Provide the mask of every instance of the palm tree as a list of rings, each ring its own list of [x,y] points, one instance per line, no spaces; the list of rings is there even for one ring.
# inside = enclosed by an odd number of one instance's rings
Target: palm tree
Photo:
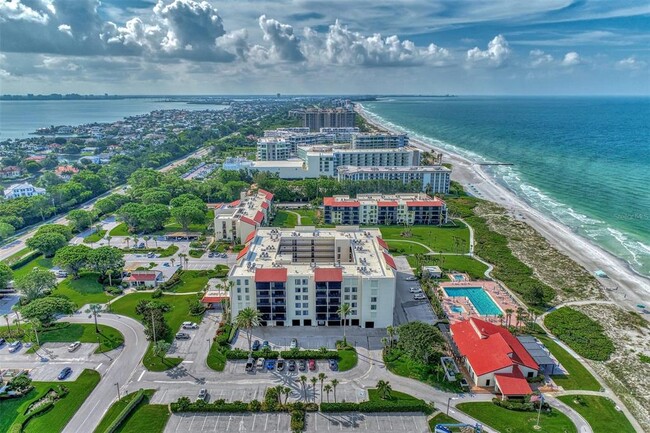
[[[91,313],[94,318],[95,327],[96,333],[99,333],[99,330],[97,321],[97,317],[99,314],[103,309],[102,305],[98,304],[90,304],[88,309],[85,310],[85,313]]]
[[[127,249],[131,248],[130,247],[130,242],[131,240],[128,236],[127,238],[126,236],[125,241],[127,245]]]
[[[303,393],[303,396],[307,397],[306,396],[306,392],[305,387],[308,379],[307,378],[305,375],[301,375],[299,378],[299,382],[300,381]]]
[[[394,327],[389,325],[389,326],[386,327],[386,331],[388,336],[389,344],[392,348],[395,332],[395,328]]]
[[[311,384],[312,384],[313,396],[314,401],[315,403],[315,398],[316,394],[315,390],[316,384],[318,381],[318,380],[316,377],[312,376],[310,380]]]
[[[12,338],[11,328],[9,322],[9,316],[8,314],[4,314],[3,317],[5,320],[7,324],[8,334],[9,332],[9,338]]]
[[[275,386],[276,393],[278,397],[278,403],[282,405],[282,401],[281,397],[284,391],[285,386],[284,388],[282,385],[279,385]]]
[[[109,235],[106,237],[107,241],[109,247],[112,239],[112,236]]]
[[[523,308],[522,307],[518,307],[516,311],[516,326],[519,327],[525,312]]]
[[[282,390],[283,395],[284,393],[285,399],[284,403],[286,406],[288,398],[291,392],[291,388],[287,387],[284,387]]]
[[[245,330],[247,335],[248,342],[249,352],[252,351],[252,328],[260,325],[261,319],[261,314],[258,310],[248,307],[240,311],[237,316],[235,320],[236,326]]]
[[[324,391],[326,392],[327,396],[327,400],[328,404],[330,402],[329,395],[332,390],[332,386],[329,384],[328,384],[324,386]],[[322,401],[322,397],[321,395],[321,399]]]
[[[189,256],[188,258],[186,254],[184,258],[185,265],[185,269],[189,268],[188,267],[189,261]]]
[[[173,268],[174,265],[176,260],[173,256],[171,259],[170,257],[170,261]]]
[[[321,391],[320,389],[321,404],[322,402],[323,388],[324,380],[327,379],[327,375],[326,375],[322,372],[318,374],[318,380],[320,381],[320,385]]]
[[[392,391],[392,387],[388,381],[380,380],[379,380],[376,386],[377,390],[379,394],[382,399],[386,399],[389,398]]]
[[[381,341],[383,348],[384,352],[386,351],[388,347],[389,341],[387,337],[383,337],[382,336]]]
[[[340,382],[336,379],[334,379],[331,381],[332,389],[333,387],[334,399],[335,404],[337,400],[336,397],[336,388],[339,383]]]
[[[343,342],[344,346],[347,346],[346,333],[346,327],[347,317],[350,313],[351,309],[350,305],[346,303],[343,303],[339,308],[336,313],[342,318],[343,322]]]
[[[505,310],[506,314],[506,326],[508,326],[509,327],[511,323],[511,317],[514,311],[513,309],[509,308],[508,308]]]
[[[135,235],[132,235],[132,237],[134,244],[134,248],[137,248],[138,242],[139,239],[137,234],[133,234]]]
[[[181,254],[178,254],[179,259],[181,268],[183,269],[183,260],[185,256],[185,254],[183,253],[179,253]]]
[[[112,269],[108,269],[106,272],[109,278],[109,286],[112,286],[112,275],[114,272],[114,270]]]

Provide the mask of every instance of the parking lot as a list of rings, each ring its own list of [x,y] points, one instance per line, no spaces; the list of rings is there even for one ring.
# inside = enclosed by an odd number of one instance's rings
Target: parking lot
[[[290,431],[290,418],[288,414],[269,413],[247,414],[235,414],[189,413],[187,414],[172,414],[165,430],[166,433],[215,432],[246,432],[253,433]],[[416,433],[422,433],[429,432],[425,416],[421,414],[403,413],[386,414],[338,413],[308,413],[306,419],[306,432],[310,433],[321,432],[381,432],[386,431]]]
[[[408,322],[417,321],[421,321],[427,323],[436,323],[437,317],[433,311],[432,307],[428,300],[414,300],[413,294],[409,292],[409,288],[414,287],[419,287],[419,281],[408,281],[407,278],[413,275],[412,271],[405,257],[395,257],[395,261],[398,268],[396,286],[396,296],[394,318],[396,325]]]

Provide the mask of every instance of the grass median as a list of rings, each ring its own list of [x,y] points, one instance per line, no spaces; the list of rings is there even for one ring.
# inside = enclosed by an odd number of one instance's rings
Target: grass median
[[[559,396],[558,399],[578,412],[590,425],[594,433],[608,433],[612,432],[621,433],[634,433],[635,429],[623,413],[615,408],[615,404],[609,399],[605,397],[586,395]]]
[[[497,430],[503,432],[515,432],[519,433],[536,432],[540,431],[545,432],[572,433],[577,433],[576,427],[568,417],[555,409],[549,414],[542,412],[539,423],[540,429],[535,429],[537,418],[537,412],[525,412],[509,410],[498,406],[490,402],[480,402],[478,403],[461,403],[456,406],[459,410],[476,419],[480,422]]]

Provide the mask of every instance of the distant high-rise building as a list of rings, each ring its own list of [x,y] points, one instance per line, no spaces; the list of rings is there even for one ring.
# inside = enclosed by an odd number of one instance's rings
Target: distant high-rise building
[[[320,131],[321,128],[327,128],[354,127],[355,123],[356,114],[353,109],[342,107],[337,108],[323,109],[312,108],[301,110],[294,110],[291,114],[301,117],[303,127],[308,127],[313,132]]]

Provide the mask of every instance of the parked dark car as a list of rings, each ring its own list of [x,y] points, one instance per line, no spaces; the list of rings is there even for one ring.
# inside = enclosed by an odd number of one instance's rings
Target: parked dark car
[[[296,363],[295,360],[289,360],[288,363],[288,370],[291,371],[295,371],[296,367]]]
[[[277,367],[276,367],[278,371],[283,371],[285,367],[285,361],[282,359],[278,359],[277,363]]]
[[[60,373],[58,376],[58,380],[63,380],[67,378],[72,372],[72,369],[69,367],[65,367]]]
[[[175,338],[180,340],[189,339],[191,338],[189,334],[181,332],[180,332],[175,335]]]
[[[259,350],[261,345],[260,341],[258,340],[254,340],[252,344],[252,350],[255,351]]]
[[[338,364],[336,360],[332,359],[330,359],[329,362],[329,366],[332,371],[337,371],[338,369]]]
[[[263,341],[261,348],[261,350],[265,350],[270,349],[270,345],[268,341],[264,340],[266,341]]]
[[[7,341],[3,338],[0,338],[0,347],[4,345],[6,342]]]
[[[304,371],[307,369],[307,365],[305,360],[304,359],[300,359],[298,362],[298,367],[299,371]]]

